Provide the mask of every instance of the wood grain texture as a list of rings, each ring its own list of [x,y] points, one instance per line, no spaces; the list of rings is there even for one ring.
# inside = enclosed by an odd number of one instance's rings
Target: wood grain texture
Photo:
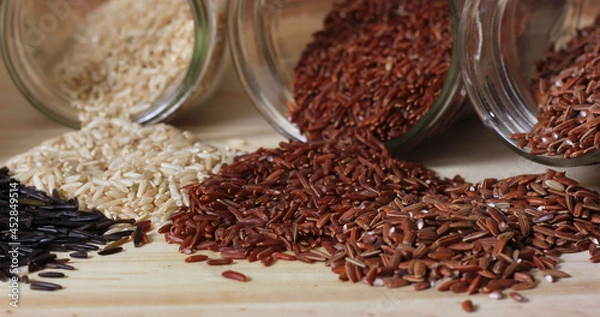
[[[20,308],[8,306],[8,289],[4,282],[0,291],[0,316],[319,316],[462,316],[466,314],[459,305],[467,296],[432,290],[416,292],[410,287],[393,290],[339,282],[336,275],[320,264],[309,265],[302,263],[280,261],[268,269],[258,263],[236,262],[233,266],[211,267],[203,263],[184,263],[185,256],[177,252],[177,246],[166,244],[162,236],[151,234],[151,243],[140,248],[127,245],[126,252],[114,255],[73,261],[78,270],[66,272],[69,277],[59,281],[66,289],[51,293],[30,291],[26,285],[21,286]],[[418,161],[447,177],[462,174],[467,180],[475,182],[487,177],[503,178],[521,173],[543,172],[547,167],[523,159],[508,149],[474,118],[467,118],[448,131],[414,150],[404,158]],[[586,253],[564,256],[561,268],[573,276],[552,284],[546,281],[537,273],[539,284],[536,289],[521,292],[529,299],[529,303],[519,304],[510,299],[493,300],[483,295],[470,296],[476,307],[476,316],[596,316],[600,297],[600,266],[591,264]],[[246,141],[245,150],[275,146],[283,139],[255,110],[230,69],[219,91],[208,104],[171,123],[181,129],[190,130],[204,142],[220,146],[232,144],[234,139]],[[46,118],[27,103],[13,85],[3,67],[0,72],[0,163],[48,138],[71,130]],[[600,174],[597,166],[569,168],[566,174],[595,189],[600,189]],[[241,272],[250,278],[250,282],[242,283],[223,278],[220,273],[228,268]]]

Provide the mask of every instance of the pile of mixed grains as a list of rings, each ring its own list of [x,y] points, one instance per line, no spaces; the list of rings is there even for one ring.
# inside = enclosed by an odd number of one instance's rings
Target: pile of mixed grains
[[[223,163],[230,162],[236,153],[231,150],[218,148],[200,143],[189,133],[164,124],[144,127],[123,119],[94,119],[81,129],[48,139],[40,145],[10,159],[0,175],[2,217],[0,221],[2,234],[0,244],[3,250],[0,254],[0,278],[29,283],[32,289],[50,291],[61,289],[59,284],[30,279],[28,274],[43,269],[75,269],[66,263],[68,258],[58,259],[56,252],[70,252],[71,258],[88,258],[88,252],[99,250],[98,256],[120,252],[124,243],[132,241],[136,247],[148,242],[146,234],[153,224],[162,222],[177,209],[191,204],[182,187],[199,182],[218,169]],[[63,272],[41,272],[40,277],[56,278],[65,276]],[[18,256],[12,257],[10,251],[14,243],[18,244]],[[101,251],[98,244],[107,244]]]
[[[100,255],[106,255],[123,251],[121,245],[129,240],[128,236],[133,235],[137,247],[147,239],[146,233],[149,229],[148,223],[136,223],[134,219],[114,220],[106,217],[96,209],[89,211],[80,210],[77,198],[62,199],[55,190],[51,196],[30,186],[25,186],[11,176],[8,168],[4,167],[0,169],[0,224],[1,228],[0,245],[0,280],[10,283],[9,289],[14,289],[15,283],[22,282],[29,283],[32,290],[53,291],[63,287],[53,282],[44,281],[44,278],[62,278],[67,275],[61,270],[72,270],[76,268],[68,263],[71,258],[81,259],[88,258],[89,253]],[[69,251],[69,257],[59,258],[58,254]],[[38,277],[32,277],[35,272]],[[101,250],[100,245],[105,245]]]

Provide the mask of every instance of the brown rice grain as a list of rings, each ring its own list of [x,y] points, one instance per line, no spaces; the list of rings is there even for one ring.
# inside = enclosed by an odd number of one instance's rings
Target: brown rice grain
[[[509,296],[516,301],[520,303],[524,303],[528,301],[527,298],[526,298],[519,293],[517,292],[509,292]]]

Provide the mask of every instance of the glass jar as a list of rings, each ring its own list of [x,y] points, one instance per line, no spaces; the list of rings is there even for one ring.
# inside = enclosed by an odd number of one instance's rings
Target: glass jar
[[[458,43],[461,48],[461,59],[466,86],[474,108],[485,125],[490,128],[513,150],[529,160],[548,165],[565,167],[600,163],[600,151],[595,151],[578,157],[566,158],[562,155],[531,154],[528,148],[523,148],[516,139],[511,136],[517,133],[527,133],[538,121],[538,115],[541,111],[535,98],[530,89],[534,69],[537,61],[542,59],[546,50],[552,46],[557,49],[570,40],[577,29],[590,25],[600,12],[600,0],[470,0],[466,4],[462,14]]]
[[[230,2],[228,10],[228,39],[232,54],[232,59],[240,81],[256,107],[266,120],[284,137],[302,141],[307,139],[291,121],[288,113],[289,105],[294,103],[291,86],[294,75],[294,68],[307,45],[311,42],[313,33],[323,28],[324,17],[330,11],[335,0],[241,0]],[[459,64],[458,47],[453,45],[450,69],[447,75],[440,93],[427,113],[408,130],[399,137],[387,141],[386,146],[392,153],[399,154],[413,147],[422,141],[446,128],[464,110],[466,91],[463,87]],[[463,1],[450,1],[454,25],[458,25],[457,16]]]
[[[57,0],[35,1],[7,0],[0,3],[0,47],[8,72],[16,86],[29,102],[47,116],[67,126],[78,128],[82,123],[95,117],[126,117],[135,122],[143,124],[167,120],[182,111],[205,101],[215,89],[228,61],[226,34],[226,0],[161,0],[155,1],[119,0]]]

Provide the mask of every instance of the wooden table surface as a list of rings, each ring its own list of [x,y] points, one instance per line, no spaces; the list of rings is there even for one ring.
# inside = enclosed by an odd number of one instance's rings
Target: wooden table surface
[[[360,284],[343,283],[323,265],[279,261],[268,269],[257,263],[238,262],[233,269],[246,273],[252,280],[246,284],[224,279],[220,275],[223,268],[184,263],[175,245],[167,245],[161,235],[153,234],[151,243],[140,248],[126,247],[126,252],[112,256],[73,261],[78,270],[68,272],[68,278],[60,281],[65,289],[52,293],[31,291],[26,285],[20,286],[20,308],[9,307],[8,288],[4,282],[0,292],[0,316],[335,316],[465,316],[459,304],[467,295],[438,292],[433,289],[417,292],[411,287],[397,289],[375,288]],[[517,174],[543,172],[547,167],[525,160],[508,149],[474,118],[466,118],[449,130],[409,153],[404,159],[417,161],[447,177],[461,174],[469,181],[475,182],[487,177],[503,178]],[[493,300],[484,295],[474,295],[470,297],[478,307],[476,316],[597,316],[600,309],[600,266],[589,263],[587,253],[563,256],[561,268],[573,276],[553,284],[541,279],[537,288],[522,292],[530,301],[522,305],[510,299]],[[283,139],[256,111],[235,77],[233,70],[229,69],[220,89],[211,101],[183,118],[171,122],[178,128],[192,131],[202,141],[219,146],[232,144],[232,140],[244,140],[246,151],[262,147],[275,147]],[[16,89],[2,66],[0,72],[0,165],[12,156],[25,151],[49,137],[61,134],[70,130],[45,117],[28,104]],[[596,190],[600,190],[600,172],[598,166],[567,168],[567,175]]]

